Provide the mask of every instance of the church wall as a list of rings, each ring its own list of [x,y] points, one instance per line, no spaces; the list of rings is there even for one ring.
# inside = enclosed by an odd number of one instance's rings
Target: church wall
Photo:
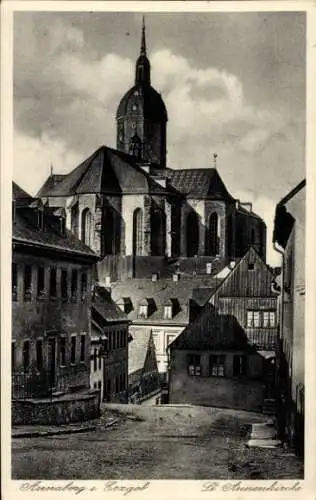
[[[149,214],[147,210],[145,210],[144,195],[124,195],[122,198],[122,206],[121,211],[122,217],[124,224],[124,241],[122,241],[122,255],[133,255],[133,213],[137,208],[141,208],[143,211],[143,222],[144,226],[143,228],[144,234],[148,223]],[[144,238],[143,255],[148,255],[148,245]]]
[[[197,214],[199,222],[199,246],[198,255],[204,255],[205,245],[205,207],[204,200],[189,199],[184,203],[182,204],[181,215],[181,239],[180,243],[181,247],[181,256],[187,256],[187,245],[186,241],[187,223],[187,217],[191,210],[193,209],[196,214]]]
[[[219,254],[221,258],[226,262],[228,254],[227,249],[227,216],[228,212],[225,201],[205,200],[205,219],[206,231],[208,231],[209,218],[211,214],[215,212],[218,216],[218,226],[219,248]]]

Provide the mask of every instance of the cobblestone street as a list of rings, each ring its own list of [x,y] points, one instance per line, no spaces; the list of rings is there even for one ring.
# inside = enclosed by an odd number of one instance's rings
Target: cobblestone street
[[[245,446],[248,434],[249,424],[264,421],[263,415],[237,411],[216,409],[204,407],[187,407],[111,405],[109,410],[119,419],[113,427],[105,428],[104,422],[109,419],[102,416],[95,431],[79,434],[44,437],[12,439],[12,475],[14,479],[146,479],[298,479],[303,477],[303,466],[300,460],[282,449],[249,449]]]

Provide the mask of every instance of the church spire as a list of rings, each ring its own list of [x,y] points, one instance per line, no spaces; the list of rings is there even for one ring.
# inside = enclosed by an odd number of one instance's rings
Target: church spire
[[[135,84],[140,85],[150,85],[150,64],[149,60],[147,56],[146,41],[146,31],[144,17],[143,15],[142,22],[142,27],[141,42],[140,55],[137,60],[136,65]]]
[[[145,20],[143,15],[142,20],[142,29],[141,46],[140,55],[144,55],[145,56],[147,55],[146,50],[146,35]]]

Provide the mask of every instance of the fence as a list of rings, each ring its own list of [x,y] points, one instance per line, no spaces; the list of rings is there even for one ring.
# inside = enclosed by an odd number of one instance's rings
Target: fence
[[[46,397],[52,394],[52,389],[51,378],[48,373],[45,372],[41,373],[14,373],[12,376],[12,398],[16,399],[37,398],[42,397]]]

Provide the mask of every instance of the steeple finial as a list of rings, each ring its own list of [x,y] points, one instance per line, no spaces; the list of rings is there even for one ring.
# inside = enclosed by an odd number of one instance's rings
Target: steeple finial
[[[146,35],[145,30],[146,32],[145,23],[145,19],[143,15],[142,17],[142,28],[141,45],[141,49],[140,54],[146,56]]]
[[[218,155],[217,153],[213,153],[212,155],[213,161],[213,166],[216,170],[217,166],[217,159]]]

